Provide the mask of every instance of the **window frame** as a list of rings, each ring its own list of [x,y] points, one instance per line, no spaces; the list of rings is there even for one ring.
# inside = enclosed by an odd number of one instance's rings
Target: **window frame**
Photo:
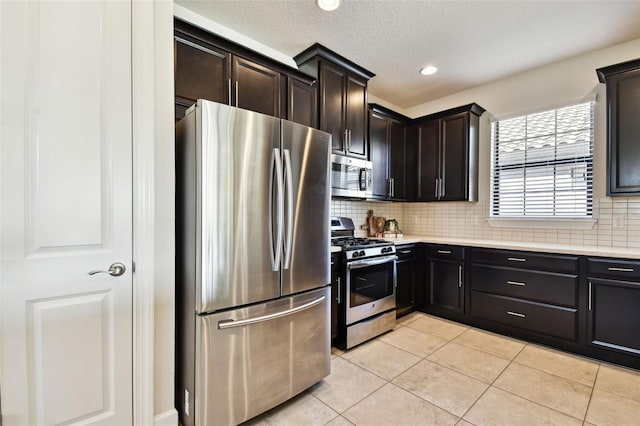
[[[543,227],[553,222],[562,227],[569,229],[590,229],[596,222],[593,215],[593,183],[595,132],[595,100],[584,100],[546,109],[493,120],[491,124],[490,139],[490,167],[489,216],[488,221],[491,226],[508,227],[522,227],[525,221],[529,223],[530,227]],[[543,136],[552,137],[557,142],[558,136],[567,133],[588,130],[590,134],[587,142],[589,155],[576,155],[568,158],[546,158],[534,161],[527,161],[528,141],[541,137],[540,135],[528,137],[527,133],[530,117],[553,112],[554,117],[553,132]],[[576,202],[569,208],[574,209],[574,214],[558,214],[558,210],[562,208],[560,200],[563,191],[562,182],[558,180],[557,167],[574,165],[572,164],[585,166],[585,188],[579,190],[584,196],[584,214],[575,214],[580,205]],[[552,179],[554,188],[548,192],[552,198],[551,215],[536,213],[531,201],[527,210],[526,190],[527,171],[539,170],[549,166],[553,167]],[[524,133],[521,138],[525,147],[522,161],[499,166],[500,158],[500,123],[512,119],[524,119]],[[500,214],[500,174],[505,171],[522,171],[523,179],[522,185],[523,199],[521,209],[513,214]],[[558,111],[563,109],[582,106],[588,104],[589,112],[589,126],[567,132],[558,132]],[[559,146],[556,142],[553,146],[554,157],[556,157]]]

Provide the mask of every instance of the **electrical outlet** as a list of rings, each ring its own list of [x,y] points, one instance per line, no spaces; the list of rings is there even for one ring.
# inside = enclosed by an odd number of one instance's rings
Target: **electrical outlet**
[[[625,215],[623,214],[617,214],[613,216],[613,229],[624,229],[625,227]]]

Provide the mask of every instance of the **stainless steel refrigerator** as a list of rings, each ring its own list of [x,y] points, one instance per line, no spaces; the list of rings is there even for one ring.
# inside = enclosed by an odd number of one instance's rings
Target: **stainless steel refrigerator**
[[[329,222],[330,186],[330,135],[295,123],[213,102],[198,100],[176,127],[176,339],[177,343],[176,402],[183,426],[236,424],[253,417],[287,400],[327,376],[330,371],[330,235]]]

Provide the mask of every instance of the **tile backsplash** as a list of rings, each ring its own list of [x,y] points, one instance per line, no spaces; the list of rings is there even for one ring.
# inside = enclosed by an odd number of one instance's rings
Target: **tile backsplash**
[[[491,227],[488,222],[489,214],[489,205],[485,202],[472,203],[466,202],[402,203],[369,202],[332,200],[331,213],[335,216],[346,216],[352,218],[357,229],[356,235],[365,236],[367,232],[359,228],[365,224],[368,210],[373,210],[375,216],[383,216],[388,219],[397,219],[401,230],[408,235],[496,240],[509,241],[633,248],[640,248],[640,197],[617,198],[602,197],[594,199],[593,217],[598,222],[589,230],[574,230],[551,228],[509,228]]]

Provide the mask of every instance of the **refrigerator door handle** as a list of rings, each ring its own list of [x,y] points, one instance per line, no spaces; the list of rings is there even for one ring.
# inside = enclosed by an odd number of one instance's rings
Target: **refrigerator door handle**
[[[271,244],[270,245],[271,252],[272,270],[277,271],[279,270],[282,257],[283,223],[283,213],[284,208],[283,197],[282,161],[280,155],[280,149],[274,148],[272,152],[272,156],[270,178],[269,189],[270,193],[269,204],[270,225],[269,230]],[[274,187],[275,182],[275,190],[276,216],[275,221],[273,215]],[[274,222],[276,227],[275,238],[273,230]]]
[[[283,269],[290,269],[292,250],[293,228],[293,215],[294,211],[293,206],[293,189],[292,185],[293,181],[290,151],[288,149],[284,149],[284,176],[285,200],[286,204],[285,208],[286,222],[286,226],[284,238],[284,262]]]
[[[297,313],[322,303],[327,298],[323,295],[317,299],[287,310],[266,315],[242,320],[223,320],[218,322],[218,329],[225,329],[244,326],[279,318]]]

